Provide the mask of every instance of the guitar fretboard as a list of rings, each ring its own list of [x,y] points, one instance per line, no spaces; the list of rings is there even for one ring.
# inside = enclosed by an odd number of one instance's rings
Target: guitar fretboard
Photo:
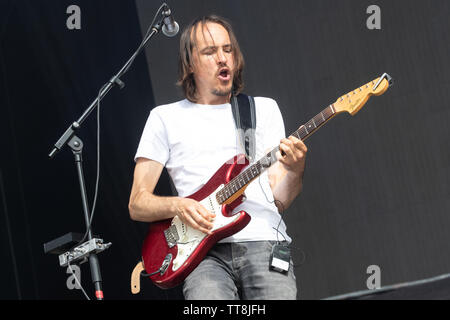
[[[235,177],[220,190],[216,193],[216,198],[219,204],[222,204],[247,185],[256,178],[274,163],[277,161],[276,153],[279,151],[279,146],[277,146],[258,161],[251,165]],[[332,104],[306,123],[293,133],[291,135],[303,141],[313,134],[317,129],[333,117],[337,113]]]

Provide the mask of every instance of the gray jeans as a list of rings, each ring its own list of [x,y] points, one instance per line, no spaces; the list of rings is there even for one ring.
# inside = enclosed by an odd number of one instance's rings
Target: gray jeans
[[[269,269],[269,262],[272,248],[276,241],[257,241],[253,242],[246,242],[217,244],[212,248],[204,259],[197,267],[185,280],[183,288],[183,293],[186,300],[235,300],[239,299],[250,300],[295,300],[297,294],[296,279],[294,274],[292,260],[288,273],[284,274]]]

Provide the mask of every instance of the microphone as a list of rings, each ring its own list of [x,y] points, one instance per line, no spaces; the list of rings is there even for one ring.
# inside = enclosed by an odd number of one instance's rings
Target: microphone
[[[175,21],[173,17],[170,9],[168,5],[166,3],[163,13],[164,17],[163,19],[163,23],[162,32],[168,37],[172,37],[176,35],[179,31],[179,26],[177,22]]]

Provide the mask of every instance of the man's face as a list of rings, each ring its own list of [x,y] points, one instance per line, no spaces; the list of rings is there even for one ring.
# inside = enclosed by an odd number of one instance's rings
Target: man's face
[[[206,104],[228,103],[233,84],[234,66],[233,48],[227,30],[219,24],[215,23],[207,23],[204,25],[199,25],[196,32],[194,40],[196,44],[193,50],[193,63],[192,70],[196,84],[198,103]]]

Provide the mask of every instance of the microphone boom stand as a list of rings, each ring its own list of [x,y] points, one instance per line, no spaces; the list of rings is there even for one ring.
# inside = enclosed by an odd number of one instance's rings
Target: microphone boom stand
[[[119,78],[126,73],[132,64],[135,58],[145,46],[148,41],[156,34],[160,32],[164,24],[163,21],[165,14],[163,12],[163,18],[151,27],[151,32],[147,33],[139,47],[129,60],[125,64],[116,75],[114,75],[100,91],[98,96],[89,106],[78,120],[72,123],[69,127],[58,140],[49,154],[50,159],[54,158],[55,154],[61,150],[66,144],[70,147],[74,155],[80,188],[83,208],[84,217],[87,229],[87,233],[88,242],[92,240],[91,216],[89,210],[84,175],[82,165],[82,155],[83,141],[74,134],[81,126],[81,125],[100,102],[112,88],[116,83],[122,89],[125,85]],[[89,250],[83,257],[89,256],[89,260],[92,280],[95,288],[95,295],[98,300],[103,300],[102,281],[99,262],[97,254],[107,248],[110,244],[105,246],[101,243],[97,243],[101,248]],[[66,254],[66,256],[73,257],[73,254]],[[71,260],[74,262],[77,258]]]

